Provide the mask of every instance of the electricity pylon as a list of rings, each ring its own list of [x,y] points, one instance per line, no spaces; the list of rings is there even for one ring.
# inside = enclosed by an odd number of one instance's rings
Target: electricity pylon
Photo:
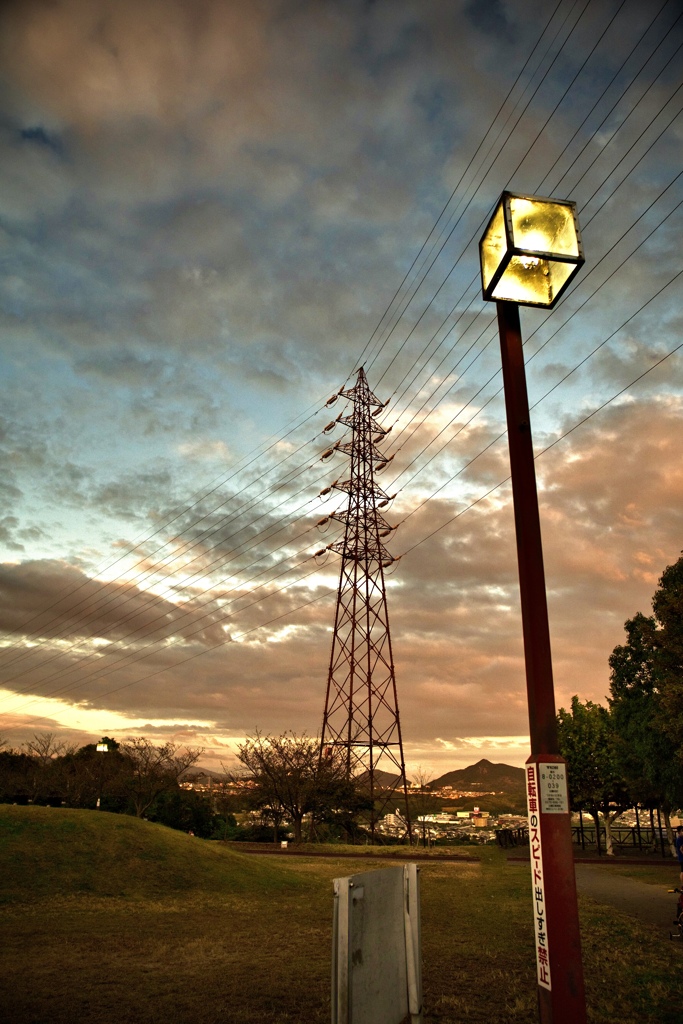
[[[386,594],[384,571],[394,560],[382,542],[393,530],[380,512],[391,500],[374,478],[390,461],[376,446],[388,432],[374,418],[384,404],[370,391],[364,369],[360,368],[355,386],[339,394],[354,404],[338,421],[351,429],[351,437],[336,443],[323,457],[337,451],[350,456],[350,478],[336,481],[332,486],[348,494],[347,508],[330,516],[344,525],[344,538],[327,547],[341,556],[341,566],[321,740],[321,758],[341,750],[348,776],[360,779],[370,796],[369,826],[374,839],[379,818],[398,801],[403,804],[408,835],[411,839],[406,777]]]

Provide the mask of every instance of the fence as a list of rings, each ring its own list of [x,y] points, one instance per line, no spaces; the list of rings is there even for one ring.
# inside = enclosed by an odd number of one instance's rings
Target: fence
[[[613,847],[628,852],[635,850],[640,852],[657,851],[664,858],[671,857],[671,851],[665,827],[638,826],[634,827],[612,826],[611,833]],[[606,833],[603,827],[597,830],[594,824],[586,825],[582,823],[572,826],[572,843],[583,848],[595,847],[599,856],[606,852]],[[515,829],[496,829],[496,843],[504,849],[508,849],[528,844],[528,827],[522,826]]]
[[[508,849],[527,844],[529,836],[528,833],[528,827],[523,826],[514,829],[510,828],[497,829],[495,833],[496,843],[504,849]]]

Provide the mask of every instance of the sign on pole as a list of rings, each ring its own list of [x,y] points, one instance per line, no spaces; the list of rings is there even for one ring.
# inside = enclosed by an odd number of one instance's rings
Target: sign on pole
[[[540,1016],[542,1024],[585,1024],[583,991],[578,923],[576,928],[567,927],[566,907],[576,904],[576,887],[571,835],[566,765],[560,756],[551,760],[549,754],[531,755],[526,764],[526,789],[528,810],[532,900],[534,917],[535,947]]]
[[[421,950],[419,888],[419,870],[414,863],[401,867],[390,867],[334,880],[334,914],[332,970],[332,1024],[400,1024],[409,1013],[413,1024],[422,1024]]]

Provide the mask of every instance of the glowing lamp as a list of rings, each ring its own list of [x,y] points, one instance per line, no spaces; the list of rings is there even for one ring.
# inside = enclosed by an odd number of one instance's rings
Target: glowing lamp
[[[485,300],[513,302],[517,304],[552,308],[584,262],[583,250],[574,203],[506,192],[502,195],[480,242],[480,256],[483,296]]]
[[[108,752],[109,748],[107,743],[100,743],[102,742],[96,744],[96,751],[99,752]]]

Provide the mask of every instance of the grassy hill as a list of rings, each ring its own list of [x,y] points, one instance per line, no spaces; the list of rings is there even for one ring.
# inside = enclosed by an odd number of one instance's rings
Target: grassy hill
[[[128,816],[86,810],[0,805],[0,901],[4,903],[53,895],[87,894],[110,896],[155,898],[194,892],[227,894],[258,890],[271,890],[299,884],[298,879],[285,869],[234,852],[216,843],[208,843],[172,829]]]
[[[168,1024],[322,1024],[329,1022],[332,878],[381,866],[379,856],[370,863],[343,858],[298,857],[283,865],[280,858],[253,857],[143,821],[98,812],[0,805],[0,888],[4,903],[0,917],[0,1021],[20,1024]],[[507,862],[501,849],[481,848],[479,862],[421,861],[425,1024],[530,1024],[537,1019],[535,973],[528,865]],[[591,1024],[679,1024],[680,949],[645,926],[589,903],[583,909],[582,924]]]

